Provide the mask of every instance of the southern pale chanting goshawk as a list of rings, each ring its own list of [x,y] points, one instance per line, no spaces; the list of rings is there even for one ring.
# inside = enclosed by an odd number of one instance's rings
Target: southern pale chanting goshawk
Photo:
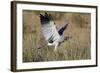
[[[56,52],[57,47],[64,41],[64,35],[63,34],[68,25],[69,24],[66,24],[63,26],[58,30],[57,29],[52,16],[49,14],[45,13],[44,15],[42,14],[40,14],[40,19],[42,31],[45,39],[48,43],[48,46],[54,46],[55,47],[54,49]]]

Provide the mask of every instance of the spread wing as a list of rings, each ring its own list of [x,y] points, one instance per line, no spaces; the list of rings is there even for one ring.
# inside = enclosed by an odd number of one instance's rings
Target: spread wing
[[[59,35],[62,36],[64,32],[68,25],[68,23],[66,24],[58,30]]]
[[[48,43],[52,43],[59,40],[60,36],[57,30],[53,20],[52,16],[47,14],[46,12],[45,15],[40,14],[40,18],[42,30],[44,36]]]

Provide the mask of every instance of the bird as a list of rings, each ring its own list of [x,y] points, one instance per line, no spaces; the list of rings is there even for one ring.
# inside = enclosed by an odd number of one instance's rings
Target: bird
[[[43,35],[48,44],[46,45],[50,46],[54,46],[54,51],[57,51],[57,47],[63,42],[64,42],[64,32],[67,27],[69,23],[67,23],[58,30],[57,29],[54,21],[52,16],[49,14],[48,15],[46,11],[44,15],[42,14],[39,15],[40,18],[41,28]]]

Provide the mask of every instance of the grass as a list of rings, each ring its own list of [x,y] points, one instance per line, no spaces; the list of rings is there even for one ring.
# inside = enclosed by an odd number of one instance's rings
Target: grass
[[[49,61],[53,61],[70,60],[79,60],[90,59],[91,57],[90,53],[91,49],[90,44],[91,46],[91,42],[90,38],[91,40],[90,33],[91,28],[90,24],[91,26],[90,19],[90,14],[86,13],[66,13],[62,12],[64,13],[54,12],[47,12],[51,14],[52,14],[53,17],[57,27],[58,27],[58,28],[62,26],[67,22],[69,23],[68,27],[64,33],[64,37],[70,37],[69,39],[64,42],[58,47],[57,52],[54,52],[54,47],[52,46],[53,47],[49,47],[48,48],[47,43],[44,38],[41,30],[41,25],[39,19],[39,14],[42,13],[42,14],[45,12],[39,11],[28,11],[24,10],[23,13],[23,62],[34,62]]]

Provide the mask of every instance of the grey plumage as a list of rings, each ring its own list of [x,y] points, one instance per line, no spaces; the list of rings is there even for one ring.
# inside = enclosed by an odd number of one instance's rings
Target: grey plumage
[[[56,50],[58,45],[60,44],[58,43],[60,43],[65,40],[64,39],[63,33],[65,29],[66,29],[68,24],[67,24],[64,26],[60,28],[62,29],[58,30],[57,30],[52,17],[50,14],[45,13],[45,15],[40,14],[40,19],[42,30],[44,36],[46,41],[47,41],[49,46],[52,46],[50,45],[55,46],[55,49],[53,50]]]

